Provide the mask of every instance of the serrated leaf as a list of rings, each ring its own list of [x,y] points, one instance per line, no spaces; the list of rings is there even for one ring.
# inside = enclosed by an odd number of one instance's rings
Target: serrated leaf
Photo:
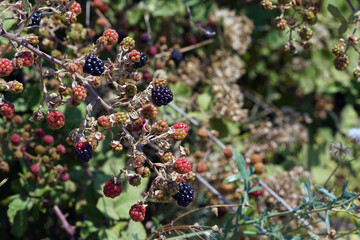
[[[342,23],[346,23],[346,20],[339,9],[335,6],[331,4],[329,4],[327,9],[336,20]]]

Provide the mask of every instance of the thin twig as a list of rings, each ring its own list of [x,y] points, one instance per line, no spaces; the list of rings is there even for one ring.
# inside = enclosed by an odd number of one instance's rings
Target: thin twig
[[[65,216],[61,211],[58,206],[59,205],[54,205],[54,207],[53,208],[57,216],[61,222],[62,224],[62,226],[67,233],[68,233],[71,240],[75,240],[74,233],[75,233],[75,229],[76,227],[69,224]]]

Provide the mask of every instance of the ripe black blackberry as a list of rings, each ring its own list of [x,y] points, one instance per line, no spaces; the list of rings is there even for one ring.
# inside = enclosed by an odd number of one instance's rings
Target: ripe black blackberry
[[[41,18],[39,13],[34,13],[34,14],[31,18],[31,22],[30,26],[39,26],[40,24]]]
[[[140,60],[139,62],[135,62],[133,65],[133,67],[137,69],[137,68],[141,68],[146,65],[147,61],[147,56],[142,52],[141,51]]]
[[[177,204],[181,206],[186,207],[193,201],[194,197],[193,198],[194,192],[194,191],[189,184],[185,183],[186,182],[183,182],[179,183],[179,190],[176,194],[172,196],[176,201],[177,199]]]
[[[88,162],[92,157],[92,146],[87,142],[78,142],[75,147],[75,154],[76,158],[83,161],[84,162]]]
[[[155,105],[158,106],[166,105],[172,101],[173,99],[173,94],[169,88],[162,86],[158,86],[160,87],[154,87],[152,90],[152,98]]]
[[[178,63],[182,60],[183,56],[182,52],[176,49],[174,49],[171,53],[171,54],[170,58],[176,62],[177,63]]]
[[[103,73],[105,69],[104,66],[104,62],[96,57],[94,56],[89,56],[86,60],[84,65],[83,67],[83,71],[86,73],[88,73],[94,76],[99,76]]]

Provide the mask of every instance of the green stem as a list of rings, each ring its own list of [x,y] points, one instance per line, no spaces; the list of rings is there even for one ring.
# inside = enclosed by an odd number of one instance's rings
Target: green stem
[[[325,189],[327,184],[331,178],[335,173],[339,167],[341,165],[338,164],[337,166],[332,172],[327,179],[323,185],[323,186]]]

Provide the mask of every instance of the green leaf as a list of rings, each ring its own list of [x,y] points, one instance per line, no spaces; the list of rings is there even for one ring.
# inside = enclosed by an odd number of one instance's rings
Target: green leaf
[[[346,23],[347,22],[346,20],[338,8],[331,4],[328,5],[328,10],[335,19],[336,20],[342,23]]]
[[[197,101],[198,106],[200,107],[202,111],[208,111],[211,105],[211,102],[212,98],[209,92],[209,90],[205,91],[201,94],[198,96]]]
[[[115,233],[108,229],[103,229],[99,231],[98,235],[98,239],[114,240],[118,240],[118,236]]]
[[[259,185],[256,186],[250,189],[251,190],[247,193],[250,193],[261,190],[262,188],[263,190],[263,186]]]
[[[224,179],[223,183],[228,183],[236,181],[240,179],[240,178],[239,174],[235,174],[233,175],[232,175]]]
[[[325,221],[328,235],[330,232],[330,216],[328,212],[329,211],[324,212],[326,213],[326,220]]]
[[[15,217],[16,216],[18,211],[22,211],[26,209],[30,209],[32,205],[30,199],[28,198],[16,198],[10,203],[7,212],[7,214],[9,218],[10,223],[14,225],[14,221]]]
[[[233,148],[231,148],[231,150],[235,159],[239,172],[239,175],[241,179],[245,179],[247,182],[248,177],[248,173],[246,169],[246,165],[243,157],[240,153]]]
[[[129,221],[129,225],[128,226],[127,231],[125,231],[121,232],[121,239],[135,239],[133,240],[140,239],[138,240],[146,239],[146,231],[142,223],[140,222]]]
[[[22,1],[23,3],[25,12],[29,15],[30,15],[31,10],[31,6],[28,0],[24,0]]]
[[[348,25],[348,23],[347,22],[343,22],[338,29],[338,35],[342,35],[343,34],[347,31]]]
[[[351,23],[355,23],[355,22],[360,14],[360,11],[356,11],[355,13],[354,11],[348,19],[348,22]]]
[[[12,227],[11,232],[14,236],[18,237],[22,237],[26,231],[27,229],[27,213],[28,213],[27,209],[22,209],[24,210],[17,211],[14,219],[14,223]]]
[[[336,199],[336,196],[334,194],[327,192],[329,191],[324,188],[324,187],[316,185],[315,188],[317,188],[319,192],[320,192],[328,197],[330,201],[332,201]]]
[[[80,221],[76,222],[76,226],[80,228],[80,237],[84,239],[88,239],[90,236],[92,234],[99,231],[97,227],[95,227],[93,222],[88,220],[84,220],[86,221]]]

